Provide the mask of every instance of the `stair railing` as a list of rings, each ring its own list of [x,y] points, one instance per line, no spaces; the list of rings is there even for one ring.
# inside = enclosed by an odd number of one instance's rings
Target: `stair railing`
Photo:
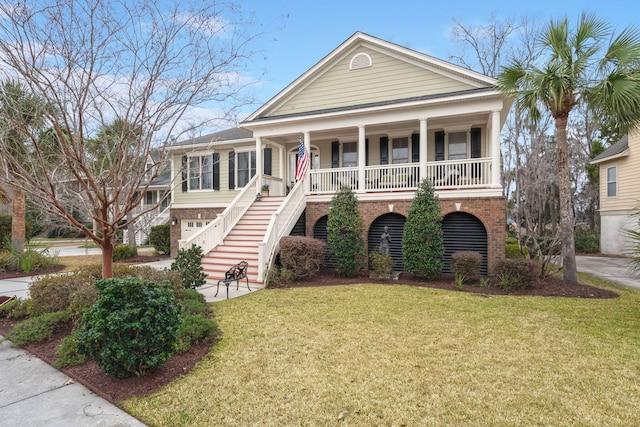
[[[271,265],[278,248],[280,238],[290,233],[306,206],[306,196],[304,186],[302,182],[298,182],[289,193],[281,205],[271,219],[266,231],[263,241],[259,244],[258,261],[258,282],[264,282],[266,272]]]
[[[240,192],[222,213],[218,214],[216,219],[195,233],[187,239],[179,240],[179,249],[188,249],[194,243],[202,248],[203,253],[206,254],[222,243],[224,239],[240,219],[255,200],[256,196],[256,185],[257,175],[255,175]]]

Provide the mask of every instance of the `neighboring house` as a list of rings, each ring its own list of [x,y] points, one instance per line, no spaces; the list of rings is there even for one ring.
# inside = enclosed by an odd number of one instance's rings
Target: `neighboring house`
[[[639,218],[632,215],[638,212],[640,204],[640,130],[637,128],[593,159],[591,163],[599,165],[600,169],[600,206],[601,228],[600,249],[603,254],[610,254],[623,255],[628,254],[628,240],[625,235],[625,229],[637,227]]]
[[[417,185],[427,178],[435,188],[441,204],[445,245],[445,272],[450,272],[450,255],[457,250],[473,250],[483,253],[483,273],[491,273],[497,261],[504,258],[506,207],[500,180],[500,132],[509,109],[509,102],[495,89],[495,80],[455,65],[362,33],[356,33],[251,115],[235,129],[184,141],[172,147],[174,185],[171,206],[173,255],[182,247],[199,244],[208,255],[202,262],[211,279],[220,279],[228,267],[243,259],[249,260],[251,281],[261,282],[275,255],[280,237],[291,234],[327,239],[326,225],[331,199],[341,185],[349,185],[357,195],[368,252],[379,250],[380,236],[387,225],[391,236],[390,253],[394,260],[394,270],[402,270],[402,231]],[[296,160],[301,139],[311,157],[310,168],[302,182],[294,182]],[[256,198],[263,184],[270,185],[270,197]]]

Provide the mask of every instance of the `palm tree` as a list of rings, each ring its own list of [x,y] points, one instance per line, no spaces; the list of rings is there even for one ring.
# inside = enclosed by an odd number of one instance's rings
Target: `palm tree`
[[[556,148],[558,165],[557,169],[560,205],[560,230],[562,245],[563,281],[567,284],[577,283],[577,275],[573,232],[574,226],[568,159],[569,154],[566,131],[571,112],[579,103],[584,103],[604,120],[610,120],[624,133],[640,122],[640,33],[637,28],[627,27],[616,37],[608,24],[589,14],[583,14],[575,28],[570,28],[567,18],[550,21],[538,37],[538,63],[524,64],[516,61],[504,68],[498,78],[498,87],[503,93],[513,97],[519,111],[524,112],[535,125],[545,112],[550,114],[555,121]]]
[[[7,147],[20,157],[24,155],[26,148],[25,144],[26,132],[25,127],[36,127],[41,126],[41,118],[38,110],[40,105],[36,99],[24,92],[19,84],[8,80],[0,88],[0,112],[2,116],[0,120],[0,138],[4,139]],[[24,248],[26,237],[26,198],[24,190],[18,185],[12,185],[11,192],[12,212],[11,242],[13,247],[22,252]],[[10,176],[15,173],[7,164],[7,170]],[[3,191],[2,196],[7,196]]]

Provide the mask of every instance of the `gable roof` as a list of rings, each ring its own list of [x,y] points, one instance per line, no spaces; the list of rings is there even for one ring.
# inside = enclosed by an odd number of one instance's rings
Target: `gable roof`
[[[247,130],[239,128],[231,128],[220,131],[192,138],[177,142],[167,147],[167,149],[172,150],[190,148],[196,146],[200,148],[204,146],[219,145],[234,142],[246,142],[253,139],[253,133]]]
[[[349,38],[247,118],[242,124],[258,120],[324,113],[382,105],[431,99],[448,96],[463,96],[475,92],[493,91],[496,81],[491,78],[459,66],[401,46],[382,40],[357,31]],[[356,57],[369,57],[369,64],[362,67],[352,67]],[[371,88],[377,89],[361,96]],[[411,78],[411,84],[406,83]]]
[[[598,164],[602,162],[615,159],[615,158],[627,156],[628,154],[629,145],[628,144],[629,137],[630,136],[626,135],[618,141],[593,159],[590,163],[593,164]]]

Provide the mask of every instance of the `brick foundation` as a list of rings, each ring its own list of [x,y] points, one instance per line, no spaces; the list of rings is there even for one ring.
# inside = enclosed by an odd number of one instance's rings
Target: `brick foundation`
[[[178,250],[178,242],[181,237],[181,224],[182,220],[194,220],[207,222],[211,222],[217,218],[217,214],[221,213],[225,208],[191,208],[187,209],[171,209],[170,212],[171,223],[170,230],[170,247],[171,257],[176,257]],[[176,225],[173,225],[173,220],[176,219],[177,221]],[[201,218],[197,218],[199,214]]]
[[[493,269],[497,261],[504,259],[505,255],[505,245],[506,203],[503,197],[485,198],[440,199],[441,212],[443,216],[449,213],[458,211],[473,215],[481,221],[487,231],[487,248],[488,256],[487,263],[489,275],[493,273]],[[411,200],[402,201],[394,200],[393,203],[386,201],[359,201],[358,206],[363,222],[363,228],[365,244],[367,244],[368,230],[376,218],[390,212],[389,205],[393,204],[393,212],[406,217],[411,204]],[[318,220],[329,213],[330,202],[323,202],[319,203],[309,202],[306,209],[306,236],[313,236],[314,226]],[[457,209],[458,202],[461,206]]]

